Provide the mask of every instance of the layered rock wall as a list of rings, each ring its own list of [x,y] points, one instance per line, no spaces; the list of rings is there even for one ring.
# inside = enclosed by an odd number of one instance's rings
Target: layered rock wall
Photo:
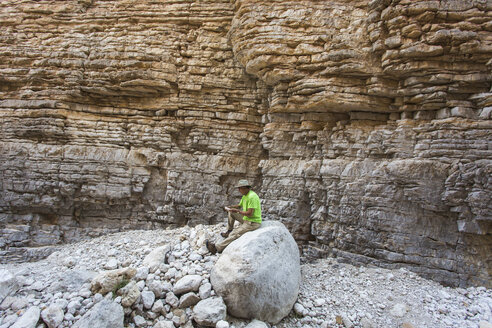
[[[390,266],[404,265],[447,284],[490,284],[492,234],[491,65],[492,43],[491,4],[487,1],[408,1],[404,0],[302,1],[95,1],[5,1],[0,4],[0,186],[0,228],[3,259],[10,260],[23,256],[21,251],[119,230],[213,223],[224,220],[222,206],[238,199],[232,186],[242,176],[252,180],[263,201],[265,217],[283,221],[309,255],[320,256],[331,254],[353,261]]]

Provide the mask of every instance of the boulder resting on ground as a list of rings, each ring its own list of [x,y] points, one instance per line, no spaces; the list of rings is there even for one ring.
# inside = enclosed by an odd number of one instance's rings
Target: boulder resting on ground
[[[103,300],[98,303],[81,318],[73,325],[73,328],[95,328],[93,327],[102,328],[123,328],[124,314],[123,309],[121,305],[116,303],[109,300]]]
[[[300,266],[300,259],[298,247],[293,237],[282,223],[275,221],[267,221],[262,223],[260,228],[245,234],[233,242],[225,249],[212,270],[210,280],[214,289],[224,300],[229,314],[237,318],[250,319],[256,319],[274,324],[278,323],[283,318],[289,314],[297,298],[301,279]]]

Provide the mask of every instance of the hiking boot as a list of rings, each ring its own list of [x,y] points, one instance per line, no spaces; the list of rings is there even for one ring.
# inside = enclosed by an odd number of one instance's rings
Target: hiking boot
[[[232,230],[228,230],[226,231],[221,233],[220,235],[225,238],[227,238]]]
[[[217,250],[214,243],[209,241],[210,240],[207,240],[205,241],[206,245],[207,248],[211,254],[216,254],[217,252]]]

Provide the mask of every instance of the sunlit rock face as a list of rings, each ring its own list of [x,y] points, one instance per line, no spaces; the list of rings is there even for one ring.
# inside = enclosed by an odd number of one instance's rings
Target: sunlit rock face
[[[261,198],[265,218],[283,221],[308,256],[336,255],[349,261],[391,266],[401,265],[448,284],[490,284],[492,233],[492,125],[491,66],[492,44],[489,1],[363,1],[92,1],[3,1],[0,5],[0,243],[3,261],[24,260],[43,255],[47,246],[119,230],[147,229],[220,222],[225,216],[222,207],[240,199],[233,186],[240,177],[250,179]]]

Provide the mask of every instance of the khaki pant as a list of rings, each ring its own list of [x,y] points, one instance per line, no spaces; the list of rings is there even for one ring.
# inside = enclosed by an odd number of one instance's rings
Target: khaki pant
[[[251,222],[252,221],[243,220],[243,216],[238,213],[232,213],[230,212],[228,216],[228,230],[232,230],[229,236],[215,245],[218,252],[222,252],[230,243],[237,239],[248,231],[252,231],[258,229],[261,225],[261,223]],[[233,229],[234,225],[235,221],[241,222],[237,228]]]

